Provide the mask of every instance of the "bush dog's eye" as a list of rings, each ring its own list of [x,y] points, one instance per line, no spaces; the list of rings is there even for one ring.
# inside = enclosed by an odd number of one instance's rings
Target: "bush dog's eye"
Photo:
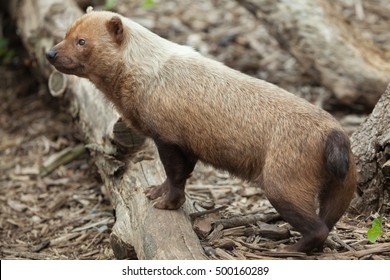
[[[78,44],[81,45],[85,45],[86,42],[85,39],[79,39]]]

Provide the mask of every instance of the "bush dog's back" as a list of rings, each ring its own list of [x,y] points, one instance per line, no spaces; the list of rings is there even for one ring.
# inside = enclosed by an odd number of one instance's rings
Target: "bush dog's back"
[[[326,112],[272,84],[248,76],[202,56],[190,48],[167,41],[128,19],[112,12],[89,12],[73,24],[64,40],[47,52],[48,59],[59,71],[90,79],[116,107],[128,124],[154,140],[168,178],[162,185],[150,187],[145,194],[154,201],[154,206],[163,209],[178,209],[185,201],[184,186],[198,160],[226,170],[239,177],[259,184],[272,204],[285,220],[302,234],[302,239],[287,249],[307,252],[322,245],[331,229],[348,207],[356,186],[356,171],[348,137],[334,118]]]

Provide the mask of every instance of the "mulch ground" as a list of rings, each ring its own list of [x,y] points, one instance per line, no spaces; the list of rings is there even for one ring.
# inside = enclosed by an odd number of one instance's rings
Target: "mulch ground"
[[[3,68],[2,72],[8,77],[7,87],[0,90],[1,101],[0,106],[0,252],[0,259],[13,259],[17,258],[38,259],[109,259],[113,257],[109,244],[109,229],[114,221],[112,208],[101,192],[101,183],[88,154],[83,154],[68,164],[60,166],[49,174],[43,177],[45,162],[63,150],[71,150],[77,147],[80,142],[77,138],[77,133],[69,116],[62,112],[57,101],[49,99],[45,89],[41,90],[33,83],[26,87],[29,80],[28,76],[17,71],[11,71]],[[25,81],[20,87],[20,79]]]
[[[115,219],[114,213],[89,154],[82,149],[82,139],[72,121],[58,100],[49,97],[45,86],[37,83],[26,69],[0,65],[0,259],[115,259],[109,243],[109,235]],[[344,215],[330,235],[322,251],[309,255],[276,253],[275,248],[294,243],[300,236],[286,223],[279,219],[260,189],[207,166],[199,165],[188,183],[187,193],[202,208],[215,209],[197,219],[194,226],[209,259],[388,259],[390,255],[389,235],[383,234],[374,245],[367,240],[367,232],[375,215]],[[275,41],[254,20],[247,11],[240,7],[233,1],[222,0],[206,1],[172,1],[147,9],[141,8],[137,1],[117,1],[116,10],[137,20],[161,35],[179,43],[191,45],[201,52],[239,70],[277,84],[327,109],[331,109],[335,101],[327,90],[314,84],[300,71],[299,66],[293,58],[278,47]],[[350,134],[366,116],[337,110],[337,116]],[[210,221],[228,221],[229,225],[217,226],[209,232]],[[73,155],[77,154],[51,170],[46,169],[67,155]],[[390,227],[389,221],[384,217],[384,233],[388,232]],[[245,219],[250,222],[240,224]]]

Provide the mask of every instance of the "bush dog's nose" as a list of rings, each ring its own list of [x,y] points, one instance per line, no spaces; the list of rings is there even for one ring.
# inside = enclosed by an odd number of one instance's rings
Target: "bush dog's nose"
[[[53,48],[51,49],[46,52],[46,56],[48,60],[53,60],[55,59],[57,55],[57,51]]]

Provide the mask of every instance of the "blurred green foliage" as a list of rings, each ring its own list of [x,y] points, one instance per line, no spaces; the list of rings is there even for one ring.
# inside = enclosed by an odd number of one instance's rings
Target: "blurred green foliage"
[[[115,6],[117,4],[118,0],[106,0],[105,3],[105,9],[110,10],[112,10]]]
[[[378,216],[380,217],[376,218],[373,220],[371,228],[369,229],[367,233],[367,237],[370,242],[375,243],[378,237],[382,235],[382,216]]]
[[[9,48],[9,45],[10,41],[6,38],[2,37],[0,37],[0,60],[1,64],[5,64],[11,62],[11,61],[15,55],[15,51]]]
[[[106,10],[113,10],[116,5],[118,1],[119,0],[105,0],[105,5],[104,5]],[[154,0],[144,0],[141,5],[142,8],[146,9],[154,7],[156,5],[156,1]]]
[[[142,5],[143,6],[141,7],[146,9],[154,7],[156,4],[157,3],[153,0],[144,0]]]

